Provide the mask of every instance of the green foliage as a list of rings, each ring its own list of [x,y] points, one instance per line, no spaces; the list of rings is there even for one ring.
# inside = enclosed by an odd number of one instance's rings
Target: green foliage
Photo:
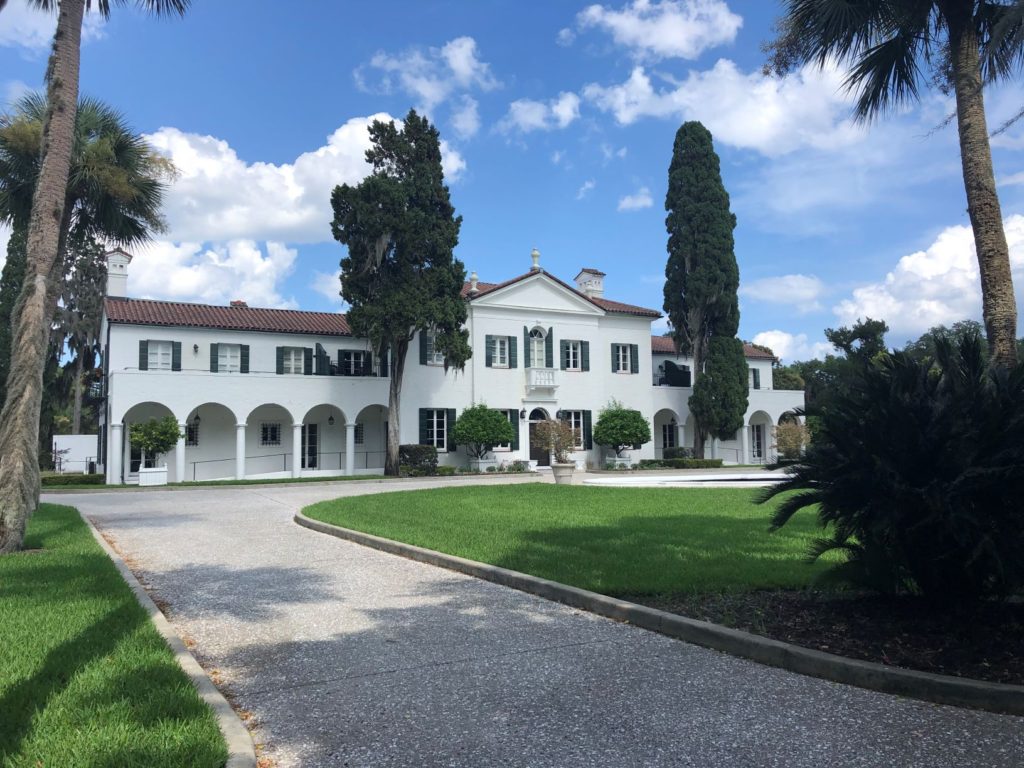
[[[658,469],[662,468],[679,469],[694,469],[721,468],[723,464],[723,459],[667,458],[662,459],[644,459],[639,462],[640,469]]]
[[[13,229],[8,242],[6,258],[0,278],[0,404],[4,403],[6,396],[6,382],[10,365],[12,320],[15,305],[21,290],[26,269],[26,230],[23,225]]]
[[[795,460],[799,458],[810,439],[810,435],[807,426],[797,421],[788,421],[779,424],[774,428],[775,446],[781,458],[787,460]]]
[[[599,445],[611,448],[615,451],[616,456],[620,456],[624,449],[644,444],[651,440],[650,425],[639,411],[625,408],[617,401],[613,399],[600,413],[593,429],[593,441]]]
[[[575,448],[575,435],[570,425],[565,421],[548,419],[537,423],[531,436],[532,446],[541,449],[549,451],[553,456],[554,462],[562,464],[569,463],[569,455]]]
[[[438,474],[438,455],[436,447],[431,445],[406,444],[399,447],[401,474],[411,476],[430,476]]]
[[[689,403],[690,411],[707,434],[722,439],[730,439],[743,425],[748,402],[748,369],[741,341],[733,337],[716,336],[711,339],[705,373],[697,380]]]
[[[694,458],[693,450],[691,448],[681,447],[671,447],[663,449],[663,457],[666,459],[690,459]]]
[[[801,391],[805,389],[806,382],[797,369],[793,366],[780,366],[773,368],[772,381],[773,389],[778,390],[786,390]]]
[[[1024,585],[1024,518],[1019,511],[1024,488],[1024,364],[1012,370],[986,368],[979,336],[968,335],[955,347],[944,339],[937,340],[935,365],[903,352],[879,356],[851,368],[842,388],[828,398],[827,407],[815,406],[809,411],[818,421],[817,434],[789,479],[764,494],[767,499],[792,489],[802,492],[787,499],[775,510],[773,528],[783,527],[798,510],[816,505],[820,523],[831,532],[810,551],[813,558],[836,549],[847,556],[837,570],[837,577],[886,591],[910,591],[946,602],[1012,594]]]
[[[160,419],[151,419],[145,422],[130,423],[129,429],[130,441],[132,445],[137,447],[148,456],[156,457],[167,453],[175,447],[182,433],[176,418],[172,416],[167,416]]]
[[[497,445],[511,443],[515,436],[513,427],[505,413],[488,407],[481,403],[464,410],[458,417],[455,423],[452,435],[456,444],[464,446],[471,457],[482,460]]]
[[[106,477],[102,474],[45,474],[41,476],[41,487],[96,485],[103,485]]]

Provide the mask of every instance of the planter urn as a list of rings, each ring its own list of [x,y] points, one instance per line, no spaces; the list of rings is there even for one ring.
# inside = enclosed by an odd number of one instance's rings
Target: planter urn
[[[571,485],[573,473],[575,469],[575,463],[552,463],[551,468],[556,484]]]
[[[140,486],[156,486],[167,485],[168,481],[168,471],[166,466],[161,467],[147,468],[140,468],[138,471]]]

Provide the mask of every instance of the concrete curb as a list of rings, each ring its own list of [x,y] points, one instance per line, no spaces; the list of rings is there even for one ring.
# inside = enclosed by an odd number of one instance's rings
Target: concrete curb
[[[916,671],[852,659],[783,642],[722,626],[677,615],[522,573],[324,523],[305,516],[300,511],[293,520],[303,527],[396,555],[463,573],[715,650],[801,674],[881,692],[943,704],[973,708],[1003,714],[1024,715],[1024,686],[994,683]]]
[[[252,738],[239,717],[196,660],[118,553],[112,548],[99,531],[86,516],[79,513],[90,529],[94,537],[117,568],[156,628],[170,648],[180,666],[214,714],[227,747],[229,755],[224,768],[257,768],[257,761]]]

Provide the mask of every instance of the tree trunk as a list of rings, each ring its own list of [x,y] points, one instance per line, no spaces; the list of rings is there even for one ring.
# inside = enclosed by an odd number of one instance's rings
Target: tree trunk
[[[703,328],[701,327],[696,335],[695,341],[692,345],[693,369],[691,380],[691,388],[696,386],[699,377],[703,375],[703,368],[705,352],[703,337]],[[705,446],[706,434],[703,426],[695,414],[690,410],[690,416],[694,424],[693,435],[693,448],[694,458],[703,459],[705,455]]]
[[[1008,368],[1016,364],[1016,335],[1017,313],[1008,252],[1000,204],[996,188],[986,121],[977,37],[970,23],[965,23],[961,29],[954,29],[958,24],[951,24],[950,39],[957,110],[957,117],[964,183],[978,259],[983,301],[983,316],[992,364]]]
[[[61,225],[73,145],[78,93],[80,44],[85,0],[60,0],[57,27],[47,75],[48,109],[42,137],[42,162],[34,197],[28,232],[26,278],[14,312],[11,364],[6,397],[0,419],[0,554],[17,550],[22,546],[27,518],[38,504],[39,490],[38,440],[44,366],[52,318],[47,312],[50,274],[58,255]]]
[[[73,407],[72,434],[77,435],[81,434],[81,424],[83,389],[84,363],[84,353],[80,350],[77,355],[75,371],[75,377],[73,385]]]
[[[391,376],[389,390],[389,400],[387,446],[385,466],[385,476],[398,476],[400,472],[400,459],[399,455],[400,437],[400,402],[405,363],[409,345],[409,340],[404,340],[392,346]]]

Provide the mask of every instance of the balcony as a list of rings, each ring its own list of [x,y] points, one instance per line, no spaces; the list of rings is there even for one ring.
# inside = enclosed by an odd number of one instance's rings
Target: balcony
[[[553,397],[558,385],[556,377],[556,369],[550,368],[531,367],[526,369],[526,392],[527,396],[534,397],[546,395]]]

